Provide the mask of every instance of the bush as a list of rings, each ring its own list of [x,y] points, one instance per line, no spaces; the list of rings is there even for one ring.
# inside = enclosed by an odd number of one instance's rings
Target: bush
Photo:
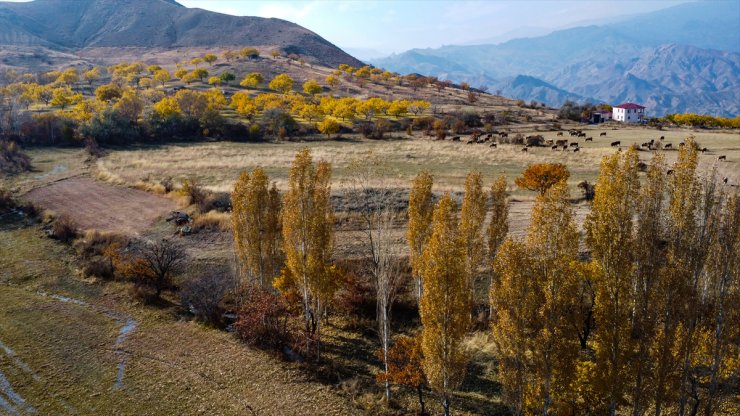
[[[83,276],[87,278],[94,277],[104,279],[113,279],[114,275],[114,269],[112,261],[108,258],[102,257],[85,260],[82,263],[81,271]]]
[[[9,192],[3,189],[0,189],[0,214],[8,212],[15,209],[17,205]]]
[[[82,137],[94,139],[97,143],[113,145],[125,145],[137,141],[141,138],[139,129],[137,124],[113,110],[107,110],[97,114],[88,122],[80,126],[79,132]]]
[[[212,232],[223,231],[227,231],[231,226],[231,214],[217,211],[208,211],[207,213],[199,215],[194,219],[192,227],[192,232],[208,231]]]
[[[275,137],[279,136],[282,130],[283,136],[292,136],[298,129],[298,124],[292,116],[287,112],[281,109],[270,109],[263,112],[261,119],[264,130],[268,132]]]
[[[0,141],[0,172],[8,174],[13,174],[31,170],[31,161],[30,157],[23,153],[19,145],[14,142]]]
[[[204,189],[193,179],[187,179],[183,181],[181,193],[189,198],[189,203],[196,206],[200,212],[207,212],[210,198],[210,193]]]
[[[182,286],[180,291],[181,305],[200,320],[215,326],[221,326],[223,323],[223,311],[222,302],[226,296],[235,286],[235,280],[230,273],[217,273],[211,272],[187,281]]]
[[[291,332],[288,325],[289,321],[289,309],[283,297],[261,289],[253,289],[247,296],[243,307],[238,311],[235,326],[236,333],[246,342],[251,345],[272,348],[281,348],[292,343]]]
[[[66,216],[60,216],[53,220],[47,229],[47,233],[50,237],[65,243],[69,243],[79,236],[78,231],[76,226],[70,218]]]

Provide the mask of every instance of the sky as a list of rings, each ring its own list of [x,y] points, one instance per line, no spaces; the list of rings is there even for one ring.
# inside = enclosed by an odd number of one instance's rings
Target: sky
[[[340,0],[269,1],[252,0],[177,0],[184,5],[229,14],[279,18],[291,21],[312,30],[336,45],[349,50],[365,49],[365,54],[400,52],[414,48],[424,48],[455,44],[476,43],[482,40],[500,41],[507,38],[543,35],[553,30],[584,24],[589,24],[618,16],[648,12],[688,2],[689,0],[612,0],[587,1],[525,0],[450,1]]]
[[[620,16],[649,12],[692,1],[684,0],[489,0],[482,1],[451,0],[300,0],[265,1],[261,0],[176,0],[186,7],[195,7],[227,14],[245,16],[276,17],[296,23],[313,31],[338,46],[362,58],[371,58],[416,48],[431,48],[454,44],[495,43],[512,38],[543,35],[557,29],[597,23]],[[29,1],[25,0],[2,0],[7,1]]]

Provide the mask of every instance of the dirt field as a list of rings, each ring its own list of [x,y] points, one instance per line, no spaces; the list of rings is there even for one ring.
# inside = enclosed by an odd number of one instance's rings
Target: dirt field
[[[81,229],[91,229],[137,234],[145,230],[159,218],[176,208],[175,202],[166,198],[142,191],[99,182],[83,177],[76,177],[58,181],[31,191],[24,196],[36,205],[55,212],[55,214],[69,216]]]

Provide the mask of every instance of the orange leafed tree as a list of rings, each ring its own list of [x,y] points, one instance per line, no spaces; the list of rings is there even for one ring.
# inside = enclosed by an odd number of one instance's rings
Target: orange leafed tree
[[[376,375],[377,382],[384,383],[388,381],[392,383],[411,387],[417,390],[420,407],[420,414],[426,414],[425,409],[425,404],[423,400],[423,387],[426,381],[422,367],[423,355],[421,347],[421,340],[420,336],[412,337],[402,335],[397,337],[392,347],[388,350],[387,357],[387,372],[381,372]],[[376,354],[380,359],[384,359],[384,353],[382,347]]]
[[[547,190],[558,182],[567,180],[570,174],[566,166],[558,163],[555,164],[545,163],[543,164],[533,164],[528,166],[526,170],[522,173],[522,176],[515,179],[515,184],[519,187],[544,194]]]

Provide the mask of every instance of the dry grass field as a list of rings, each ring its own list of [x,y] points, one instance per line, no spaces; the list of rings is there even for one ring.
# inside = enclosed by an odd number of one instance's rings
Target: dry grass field
[[[155,182],[169,176],[176,179],[195,178],[204,186],[217,191],[230,191],[241,170],[262,166],[279,186],[284,185],[290,164],[296,152],[303,147],[311,148],[315,158],[330,161],[333,167],[333,187],[337,189],[343,186],[349,164],[374,153],[382,162],[387,176],[378,180],[387,186],[407,187],[414,175],[425,168],[435,176],[435,189],[439,192],[460,190],[469,171],[480,171],[488,181],[499,175],[505,175],[512,180],[530,163],[564,163],[571,172],[570,183],[573,187],[583,179],[594,182],[602,157],[617,150],[609,145],[614,141],[621,141],[623,148],[665,136],[665,143],[672,143],[674,148],[689,135],[694,135],[700,144],[710,149],[700,157],[703,169],[709,169],[716,165],[720,176],[728,176],[731,184],[740,184],[740,132],[693,131],[688,129],[659,130],[635,127],[615,129],[586,128],[586,133],[594,138],[593,143],[580,140],[581,152],[552,151],[549,147],[532,148],[523,153],[520,145],[501,145],[496,149],[484,144],[466,145],[464,136],[462,142],[436,141],[417,133],[413,138],[403,135],[385,141],[367,140],[355,137],[333,140],[269,143],[243,143],[223,142],[153,146],[143,146],[136,149],[115,151],[97,162],[96,169],[99,178],[130,185],[139,180],[148,179]],[[665,150],[669,164],[675,160],[676,150]],[[640,154],[641,160],[649,161],[653,153],[645,151]],[[556,139],[555,131],[542,133],[547,139]],[[727,155],[727,161],[717,162],[718,155]],[[598,137],[601,131],[607,131],[607,137]]]
[[[21,222],[16,224],[0,223],[0,381],[0,413],[157,415],[161,414],[280,415],[376,413],[383,402],[372,378],[379,364],[374,355],[375,335],[338,318],[325,328],[326,362],[318,375],[240,343],[233,335],[185,319],[179,312],[177,297],[167,294],[167,305],[148,307],[133,303],[126,283],[81,279],[71,248],[43,237],[39,224]],[[488,182],[502,173],[512,182],[511,232],[520,235],[526,230],[534,197],[531,192],[514,189],[513,180],[529,163],[564,162],[572,173],[570,182],[574,198],[580,195],[575,185],[582,180],[595,181],[601,157],[615,151],[609,144],[619,139],[623,147],[663,136],[675,146],[691,133],[708,152],[700,156],[702,169],[718,168],[720,178],[726,175],[731,186],[740,184],[740,133],[726,132],[603,127],[586,131],[595,138],[576,153],[534,147],[524,154],[520,146],[500,145],[496,150],[484,145],[434,141],[419,134],[376,142],[355,137],[300,142],[260,143],[211,142],[174,144],[110,150],[106,156],[91,162],[81,150],[45,148],[29,150],[35,171],[0,179],[0,184],[55,211],[80,216],[91,227],[105,229],[106,224],[122,221],[127,225],[119,231],[155,238],[172,235],[174,229],[158,217],[176,205],[168,198],[130,189],[143,179],[153,183],[170,176],[178,182],[191,177],[212,190],[229,192],[240,170],[263,166],[282,188],[296,150],[308,145],[316,158],[331,161],[334,168],[333,187],[338,194],[346,184],[349,164],[372,153],[380,157],[386,173],[375,185],[407,188],[415,173],[426,168],[434,174],[436,192],[460,191],[467,171],[480,170]],[[495,352],[486,333],[477,332],[465,342],[475,351],[465,382],[452,401],[457,415],[504,414],[496,381]],[[206,231],[181,238],[191,258],[191,268],[182,279],[229,263],[233,255],[229,230]],[[350,230],[340,230],[337,236],[339,256],[352,251],[357,235]],[[417,408],[413,392],[394,388],[400,412]],[[588,212],[587,202],[575,204],[579,224]],[[440,410],[438,398],[429,396],[426,401],[434,412]],[[533,126],[519,126],[513,131],[534,132]],[[403,223],[397,230],[399,244],[403,244]],[[669,164],[675,159],[676,150],[667,150]],[[651,152],[640,152],[641,160],[650,160]],[[547,130],[544,137],[555,139],[556,132]],[[727,162],[717,162],[718,155],[726,155]]]

